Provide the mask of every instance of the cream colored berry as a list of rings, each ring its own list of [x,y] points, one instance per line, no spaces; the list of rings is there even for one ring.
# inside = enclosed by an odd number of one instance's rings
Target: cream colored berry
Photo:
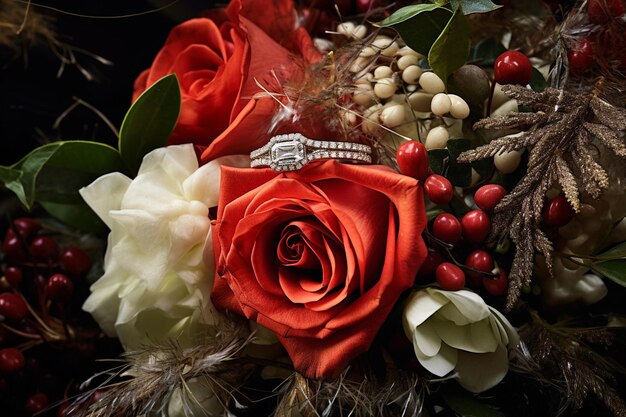
[[[426,93],[422,91],[418,91],[408,95],[408,101],[412,109],[419,112],[429,112],[431,107],[431,103],[433,96],[432,94]]]
[[[403,70],[409,67],[410,66],[416,66],[418,63],[418,57],[415,55],[410,54],[400,57],[397,61],[398,69]]]
[[[354,73],[358,73],[362,71],[366,68],[367,68],[370,62],[370,60],[362,57],[358,57],[358,58],[354,60],[350,68],[350,72]]]
[[[392,78],[385,78],[378,80],[374,87],[374,92],[377,97],[381,99],[385,99],[389,98],[393,96],[397,88],[395,83]]]
[[[393,74],[393,70],[388,66],[383,65],[376,67],[374,71],[374,78],[377,80],[385,78],[391,78]]]
[[[369,83],[365,84],[357,84],[356,88],[357,87],[353,93],[353,100],[356,104],[364,106],[369,106],[375,102],[375,97],[373,89]]]
[[[375,55],[377,52],[374,48],[370,46],[365,46],[360,52],[358,57],[369,58]]]
[[[358,25],[356,26],[355,26],[352,32],[352,34],[353,38],[358,39],[363,39],[367,34],[367,30],[366,26],[362,25]]]
[[[451,116],[457,119],[464,119],[468,117],[470,113],[470,109],[469,106],[465,100],[457,95],[453,94],[447,94],[451,102],[450,112]]]
[[[432,98],[431,105],[431,112],[437,116],[441,116],[449,112],[451,107],[451,101],[447,94],[443,93],[438,93]]]
[[[364,117],[361,127],[363,131],[368,134],[374,134],[378,132],[379,128],[380,121],[379,117],[382,106],[383,105],[377,104],[372,106],[365,111],[363,115]]]
[[[419,85],[427,92],[433,94],[441,93],[445,91],[445,86],[443,82],[439,76],[432,72],[424,72],[419,79]]]
[[[521,159],[521,152],[515,150],[508,152],[499,153],[494,156],[494,164],[497,170],[501,173],[505,174],[509,174],[515,171],[518,167],[520,163]]]
[[[426,149],[443,149],[446,147],[449,136],[448,129],[444,126],[437,126],[429,131],[426,138],[425,145]]]
[[[354,84],[358,85],[359,84],[367,84],[369,85],[374,79],[372,74],[368,72],[369,73],[367,73],[354,81]]]
[[[338,33],[347,37],[352,37],[352,34],[355,28],[355,27],[354,23],[350,22],[342,22],[344,23],[340,23],[337,27],[337,33]]]
[[[390,57],[395,55],[399,48],[397,43],[391,39],[387,37],[382,36],[376,38],[371,45],[375,51],[379,52],[381,55]]]
[[[380,117],[381,122],[386,126],[392,128],[401,125],[405,120],[405,111],[404,106],[399,104],[395,104],[385,108],[382,110]]]
[[[411,65],[403,69],[402,74],[402,79],[406,84],[414,85],[418,84],[419,79],[422,74],[422,70],[419,66],[415,65]]]

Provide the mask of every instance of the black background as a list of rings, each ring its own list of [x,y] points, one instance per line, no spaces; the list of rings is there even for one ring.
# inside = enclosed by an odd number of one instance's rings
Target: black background
[[[32,12],[46,15],[53,19],[58,39],[68,45],[88,52],[75,51],[76,59],[81,66],[94,76],[94,80],[88,81],[76,66],[66,65],[61,76],[57,76],[62,63],[45,41],[34,44],[22,40],[17,44],[21,51],[17,54],[5,46],[0,48],[0,164],[9,165],[16,162],[29,151],[41,144],[54,140],[94,140],[114,144],[116,140],[115,135],[95,112],[80,105],[63,118],[58,128],[53,128],[55,122],[78,98],[98,109],[118,130],[130,103],[134,80],[141,71],[149,67],[172,27],[178,23],[196,16],[203,10],[216,6],[215,1],[181,0],[170,5],[168,0],[133,0],[83,1],[44,0],[39,2],[40,6],[31,5]],[[0,4],[5,8],[23,8],[25,4],[14,0],[2,0]],[[111,61],[113,65],[106,65],[93,58],[91,53]],[[10,36],[6,29],[2,29],[0,39]],[[42,7],[48,6],[59,10]],[[121,17],[134,14],[140,15]]]

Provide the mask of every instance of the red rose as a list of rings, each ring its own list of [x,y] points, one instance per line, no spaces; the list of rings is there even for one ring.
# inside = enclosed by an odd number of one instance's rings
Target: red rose
[[[165,75],[176,73],[180,82],[182,97],[181,113],[177,124],[167,144],[193,143],[205,149],[202,159],[206,161],[227,154],[247,153],[267,142],[268,136],[249,132],[266,132],[277,104],[271,98],[253,99],[254,95],[262,91],[257,82],[263,84],[270,90],[275,90],[275,83],[297,76],[302,61],[319,59],[312,49],[312,42],[306,33],[295,28],[295,14],[291,0],[274,0],[271,4],[250,0],[233,0],[225,11],[211,14],[217,20],[202,18],[189,20],[174,28],[149,69],[140,74],[135,83],[133,101],[152,84]],[[270,16],[267,12],[255,13],[259,8],[270,9],[276,6],[286,20],[289,15],[293,21],[290,32],[286,32],[284,23],[271,33],[295,51],[303,53],[297,57],[279,44],[254,23],[245,17],[260,18],[263,27],[271,27]]]
[[[218,215],[213,234],[218,276],[211,296],[216,306],[242,314],[275,332],[289,354],[297,370],[310,378],[334,378],[358,355],[368,350],[376,334],[402,292],[412,286],[416,274],[426,255],[426,248],[421,236],[426,220],[421,188],[416,180],[396,173],[388,167],[349,165],[330,160],[319,164],[310,165],[299,171],[278,174],[270,169],[245,169],[223,168]]]

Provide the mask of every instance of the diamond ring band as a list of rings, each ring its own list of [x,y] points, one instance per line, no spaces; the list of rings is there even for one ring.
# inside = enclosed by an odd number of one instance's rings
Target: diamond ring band
[[[372,163],[371,154],[372,150],[370,146],[362,144],[347,142],[325,141],[310,139],[299,133],[289,133],[272,137],[268,143],[250,153],[251,167],[261,167],[268,166],[276,171],[292,171],[301,169],[309,162],[320,159],[338,159],[356,162],[367,163]]]

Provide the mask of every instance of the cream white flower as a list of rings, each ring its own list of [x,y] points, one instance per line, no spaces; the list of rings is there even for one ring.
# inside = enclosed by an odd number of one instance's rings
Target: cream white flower
[[[133,349],[145,344],[174,339],[183,347],[191,345],[194,333],[204,326],[216,324],[218,317],[210,301],[214,269],[210,267],[211,259],[203,260],[203,252],[212,253],[208,209],[218,204],[219,164],[240,165],[246,162],[243,157],[229,157],[209,163],[199,168],[193,146],[188,144],[156,149],[145,156],[136,178],[132,180],[120,173],[107,174],[80,190],[81,196],[111,230],[104,262],[104,275],[91,286],[91,294],[82,307],[94,317],[106,334],[118,337],[126,349]]]
[[[508,348],[516,347],[519,342],[519,336],[507,319],[495,309],[487,305],[479,295],[467,290],[453,291],[444,291],[437,288],[427,288],[411,294],[407,301],[403,315],[403,327],[408,338],[412,341],[417,358],[421,365],[433,374],[443,377],[454,370],[456,378],[463,387],[472,392],[481,392],[494,386],[502,380],[508,371]]]

